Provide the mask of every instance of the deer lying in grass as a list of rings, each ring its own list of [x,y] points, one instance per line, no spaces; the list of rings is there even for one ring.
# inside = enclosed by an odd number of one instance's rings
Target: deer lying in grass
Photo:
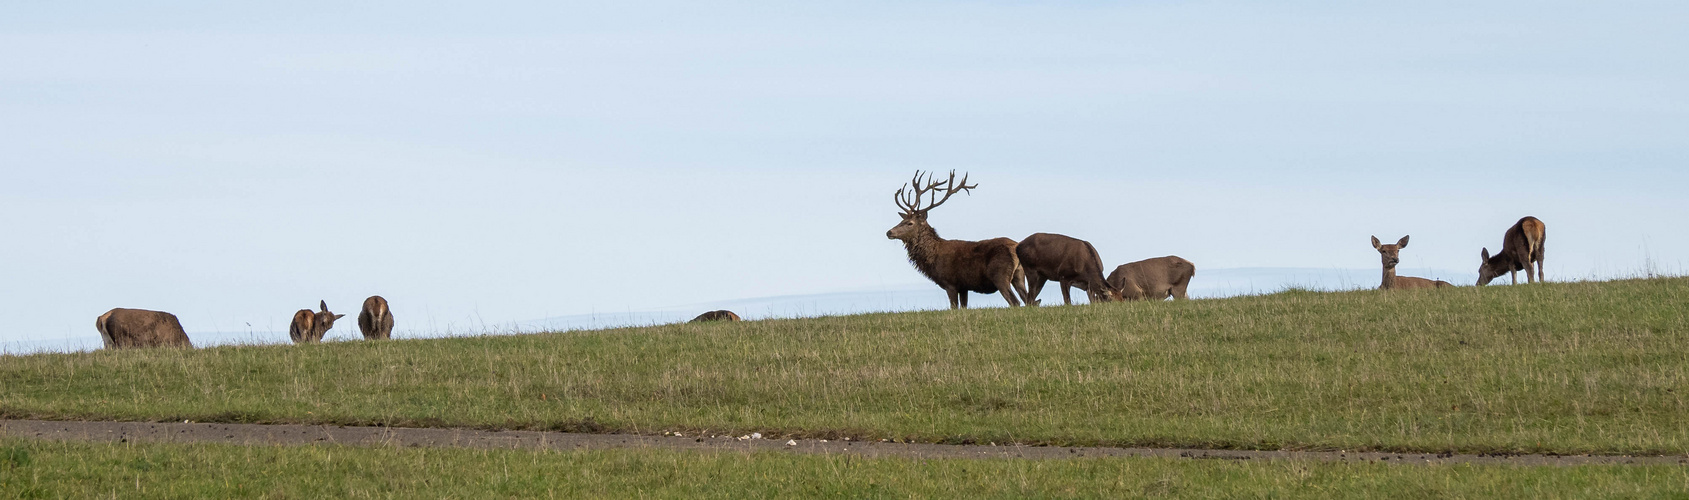
[[[366,340],[390,339],[394,321],[386,299],[380,296],[371,296],[364,301],[363,306],[358,316],[357,321],[360,331]]]
[[[1404,236],[1395,244],[1384,244],[1374,235],[1371,239],[1373,247],[1381,254],[1383,269],[1383,276],[1379,289],[1383,290],[1406,289],[1427,289],[1453,287],[1454,285],[1444,281],[1435,281],[1417,277],[1397,276],[1396,268],[1400,261],[1399,252],[1407,246],[1409,241],[1409,236]]]
[[[1071,305],[1070,287],[1077,286],[1086,292],[1092,303],[1123,300],[1120,293],[1109,285],[1103,274],[1103,264],[1099,254],[1089,242],[1063,235],[1047,233],[1036,233],[1018,243],[1016,252],[1025,275],[1028,292],[1023,299],[1026,304],[1035,306],[1039,304],[1037,298],[1047,281],[1058,281],[1065,305]]]
[[[302,309],[296,312],[291,322],[289,330],[290,338],[296,343],[313,343],[320,342],[328,330],[332,328],[334,322],[345,316],[332,314],[326,306],[326,301],[320,302],[321,311],[314,313],[308,309]]]
[[[945,202],[958,191],[967,192],[978,185],[967,185],[967,175],[957,184],[953,170],[947,181],[935,181],[932,175],[917,171],[910,185],[897,191],[893,199],[901,209],[902,222],[887,232],[887,238],[901,240],[905,245],[909,259],[916,269],[946,291],[952,309],[967,308],[968,292],[987,294],[999,292],[1012,308],[1022,305],[1016,296],[1026,296],[1025,277],[1016,252],[1017,242],[1006,237],[979,241],[945,240],[928,224],[928,213]],[[931,201],[923,207],[921,198],[931,192]]]
[[[693,323],[721,321],[734,322],[741,321],[741,317],[729,310],[719,310],[715,311],[711,311],[701,314],[688,322]]]
[[[99,316],[96,322],[96,326],[107,349],[158,347],[174,347],[193,348],[176,315],[165,312],[135,309],[115,308]]]
[[[1188,285],[1195,272],[1194,263],[1176,256],[1165,256],[1120,265],[1107,277],[1107,281],[1124,300],[1164,300],[1171,296],[1178,300],[1186,300]]]
[[[1534,217],[1527,215],[1506,231],[1501,251],[1492,257],[1486,246],[1481,254],[1482,262],[1480,266],[1477,286],[1484,286],[1504,273],[1508,273],[1513,284],[1517,284],[1517,271],[1524,270],[1530,283],[1546,279],[1543,269],[1545,239],[1546,239],[1545,223]],[[1532,267],[1533,262],[1536,267],[1533,273]]]

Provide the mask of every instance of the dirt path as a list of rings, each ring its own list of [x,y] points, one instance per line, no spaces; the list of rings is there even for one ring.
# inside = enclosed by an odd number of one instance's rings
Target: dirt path
[[[866,457],[1059,459],[1083,457],[1164,457],[1194,459],[1249,460],[1310,460],[1340,462],[1374,462],[1394,464],[1486,464],[1566,466],[1592,464],[1654,464],[1689,465],[1689,456],[1563,456],[1529,455],[1505,456],[1331,452],[1240,451],[1227,450],[949,445],[805,440],[761,439],[742,440],[730,437],[693,437],[581,434],[555,432],[291,425],[0,420],[0,437],[70,441],[176,443],[221,443],[247,445],[296,445],[333,444],[359,446],[432,447],[548,450],[638,448],[676,450],[769,451],[815,454],[849,454]]]

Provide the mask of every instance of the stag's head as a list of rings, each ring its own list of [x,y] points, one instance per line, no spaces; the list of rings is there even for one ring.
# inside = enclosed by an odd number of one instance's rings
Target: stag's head
[[[332,329],[333,323],[337,320],[344,317],[344,314],[337,315],[329,311],[326,305],[326,301],[320,301],[320,312],[315,313],[315,324],[324,331]]]
[[[1498,277],[1507,271],[1501,266],[1492,264],[1492,257],[1487,248],[1482,249],[1480,267],[1478,271],[1478,279],[1475,286],[1485,286]]]
[[[941,205],[957,192],[969,192],[978,185],[968,185],[966,173],[958,184],[956,180],[955,171],[951,171],[946,181],[937,181],[932,174],[917,171],[910,183],[897,191],[894,196],[894,201],[901,210],[902,222],[887,231],[887,239],[898,239],[907,241],[922,234],[926,234],[932,229],[928,223],[928,212]],[[943,197],[939,198],[941,192]]]
[[[1124,292],[1120,289],[1113,288],[1113,287],[1104,285],[1099,287],[1095,290],[1091,291],[1092,301],[1103,302],[1120,302],[1125,300]]]
[[[1395,244],[1382,244],[1379,239],[1374,236],[1370,239],[1373,246],[1381,255],[1382,262],[1383,266],[1386,270],[1395,268],[1400,262],[1399,254],[1400,250],[1406,247],[1409,241],[1409,236],[1404,236]]]

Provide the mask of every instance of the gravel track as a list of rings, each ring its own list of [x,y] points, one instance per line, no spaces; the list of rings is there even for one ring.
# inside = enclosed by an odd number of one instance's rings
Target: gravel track
[[[1410,465],[1439,464],[1488,464],[1534,466],[1566,466],[1600,464],[1689,465],[1689,456],[1633,456],[1481,455],[1356,452],[1246,451],[1233,450],[913,444],[904,443],[769,439],[741,439],[730,437],[659,436],[521,431],[492,431],[465,429],[364,427],[304,425],[0,420],[0,437],[66,441],[166,443],[217,443],[247,445],[309,445],[326,444],[373,447],[443,447],[534,450],[618,449],[707,450],[745,452],[779,452],[870,457],[1062,459],[1084,457],[1153,457],[1230,460],[1308,460],[1334,462],[1369,462]]]

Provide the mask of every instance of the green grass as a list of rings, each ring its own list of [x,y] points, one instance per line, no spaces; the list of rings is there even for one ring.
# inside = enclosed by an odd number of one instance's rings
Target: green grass
[[[1681,454],[1689,448],[1689,278],[1399,292],[1289,293],[1219,300],[889,314],[496,337],[39,355],[0,358],[0,415],[15,418],[221,421],[450,426],[656,433],[666,430],[733,435],[754,431],[774,436],[883,438],[920,441],[1411,451]]]
[[[1098,458],[1059,460],[963,459],[928,460],[758,453],[621,450],[550,452],[444,449],[85,443],[0,440],[0,496],[23,498],[483,498],[674,497],[697,498],[1035,498],[1128,498],[1151,497],[1188,498],[1282,497],[1309,498],[1689,498],[1689,468],[1674,466],[1631,466],[1525,467],[1457,465],[1418,466],[1277,461],[1205,461],[1141,458]]]

